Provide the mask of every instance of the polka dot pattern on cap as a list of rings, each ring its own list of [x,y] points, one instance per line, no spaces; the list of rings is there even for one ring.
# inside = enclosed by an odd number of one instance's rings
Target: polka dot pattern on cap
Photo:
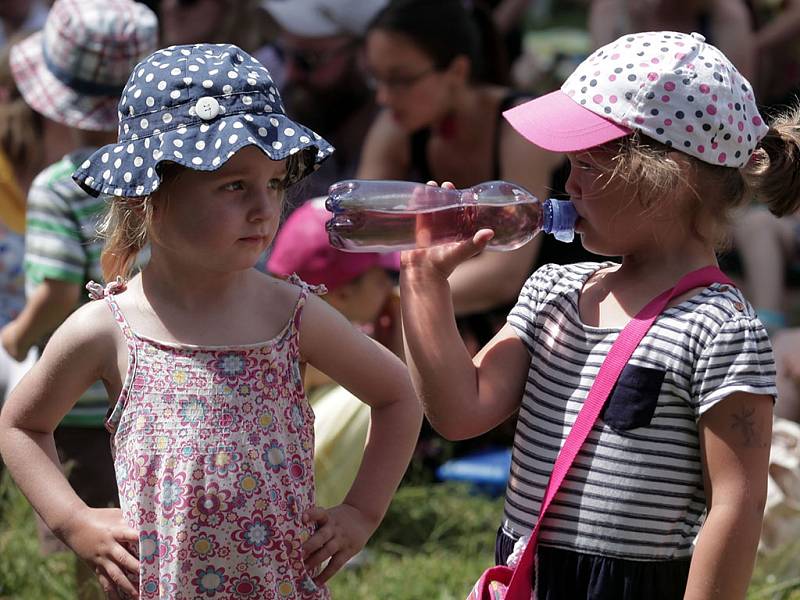
[[[597,50],[578,67],[560,89],[581,106],[620,125],[637,130],[654,139],[711,164],[742,168],[747,163],[759,140],[765,136],[768,128],[758,111],[751,85],[716,47],[706,43],[702,35],[671,32],[646,32],[624,36]]]
[[[287,117],[279,94],[267,70],[258,61],[236,46],[227,44],[198,44],[171,47],[157,51],[137,65],[128,80],[118,106],[119,118],[118,143],[102,147],[87,159],[72,176],[88,193],[130,197],[147,196],[161,185],[160,164],[169,161],[191,169],[207,171],[216,170],[244,146],[256,145],[273,161],[299,154],[299,167],[289,175],[292,184],[313,170],[333,152],[333,147],[316,133]]]

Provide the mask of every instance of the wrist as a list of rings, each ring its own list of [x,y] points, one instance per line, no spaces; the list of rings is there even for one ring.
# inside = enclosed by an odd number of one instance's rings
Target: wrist
[[[343,502],[344,505],[357,512],[363,525],[367,531],[367,537],[369,537],[375,532],[385,516],[386,509],[380,511],[375,507],[361,506],[357,503],[353,502],[346,498]]]
[[[404,291],[405,292],[424,288],[427,292],[432,288],[445,288],[449,290],[449,284],[447,276],[430,264],[418,263],[404,264],[400,274],[401,299]]]
[[[74,534],[83,530],[86,516],[85,512],[89,507],[82,502],[79,502],[63,512],[63,515],[54,522],[50,528],[55,536],[71,547],[69,540],[73,537]]]

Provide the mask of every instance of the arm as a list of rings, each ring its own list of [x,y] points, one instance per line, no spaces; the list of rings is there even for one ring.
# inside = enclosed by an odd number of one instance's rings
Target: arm
[[[356,177],[360,179],[403,179],[407,177],[410,166],[410,152],[408,136],[393,121],[389,111],[383,110],[375,119],[367,134],[361,156],[361,161],[357,170]]]
[[[486,252],[458,266],[449,278],[455,312],[458,316],[483,311],[515,301],[525,281],[532,270],[543,239],[540,234],[521,248],[508,252]],[[524,187],[541,200],[549,198],[549,186],[552,174],[564,159],[562,155],[546,151],[528,142],[503,120],[500,143],[501,171],[502,179],[516,183]]]
[[[52,183],[54,171],[64,167],[56,166],[45,170],[33,181],[28,194],[26,213],[25,264],[26,276],[26,287],[34,289],[21,314],[1,332],[2,342],[7,351],[18,360],[25,356],[30,347],[55,330],[75,308],[80,297],[83,275],[89,260],[80,226],[70,199],[56,189]]]
[[[17,484],[50,529],[94,569],[104,588],[116,599],[115,585],[129,593],[136,591],[122,571],[138,572],[138,561],[124,548],[123,543],[138,543],[138,533],[125,525],[118,509],[90,509],[80,499],[68,483],[61,470],[53,438],[54,429],[84,391],[97,379],[109,380],[111,371],[116,367],[116,346],[112,332],[115,327],[105,306],[98,302],[76,311],[50,339],[42,356],[11,394],[0,416],[0,452]]]
[[[370,428],[360,469],[342,505],[328,511],[313,508],[308,518],[317,522],[321,527],[304,546],[308,569],[314,569],[330,556],[332,560],[316,580],[323,583],[364,545],[382,519],[408,465],[419,434],[422,412],[403,363],[391,352],[353,327],[340,313],[318,298],[310,297],[304,312],[300,338],[301,352],[311,365],[325,373],[371,407]]]
[[[16,319],[5,326],[0,333],[3,345],[7,352],[18,361],[24,359],[31,347],[58,327],[74,309],[79,300],[81,290],[79,285],[71,282],[52,279],[45,279],[35,290]]]
[[[518,408],[530,363],[530,354],[508,324],[472,360],[456,328],[447,276],[454,267],[480,250],[490,237],[488,230],[482,230],[471,241],[403,253],[403,267],[400,280],[404,330],[406,341],[406,357],[415,387],[421,398],[427,416],[436,430],[448,439],[463,439],[476,436],[501,423]]]
[[[704,481],[709,507],[707,517],[700,534],[691,564],[685,599],[700,600],[719,598],[733,599],[745,597],[754,564],[765,504],[772,417],[772,402],[770,397],[739,392],[733,394],[710,409],[699,421],[701,450],[704,469]]]

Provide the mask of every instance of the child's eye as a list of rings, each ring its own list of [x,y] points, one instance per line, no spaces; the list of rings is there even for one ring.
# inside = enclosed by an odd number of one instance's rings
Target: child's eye
[[[229,191],[238,191],[244,189],[244,185],[242,181],[237,180],[232,182],[226,183],[223,187],[224,190]]]
[[[283,190],[286,186],[286,182],[285,178],[283,179],[274,178],[269,180],[268,184],[268,188],[272,190]]]

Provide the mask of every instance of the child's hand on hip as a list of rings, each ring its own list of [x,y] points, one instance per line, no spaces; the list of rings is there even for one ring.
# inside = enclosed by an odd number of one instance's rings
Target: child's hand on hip
[[[330,559],[324,570],[312,579],[318,585],[323,585],[353,556],[364,547],[374,528],[372,522],[353,506],[342,504],[329,509],[314,507],[304,513],[303,520],[306,524],[314,524],[315,532],[303,545],[303,557],[306,568],[311,574],[327,560]]]
[[[120,600],[127,597],[138,598],[138,586],[131,581],[130,576],[137,583],[139,576],[139,559],[129,548],[139,549],[139,533],[127,525],[122,516],[121,510],[116,508],[96,509],[87,507],[76,513],[64,529],[64,540],[94,571],[109,600]]]

